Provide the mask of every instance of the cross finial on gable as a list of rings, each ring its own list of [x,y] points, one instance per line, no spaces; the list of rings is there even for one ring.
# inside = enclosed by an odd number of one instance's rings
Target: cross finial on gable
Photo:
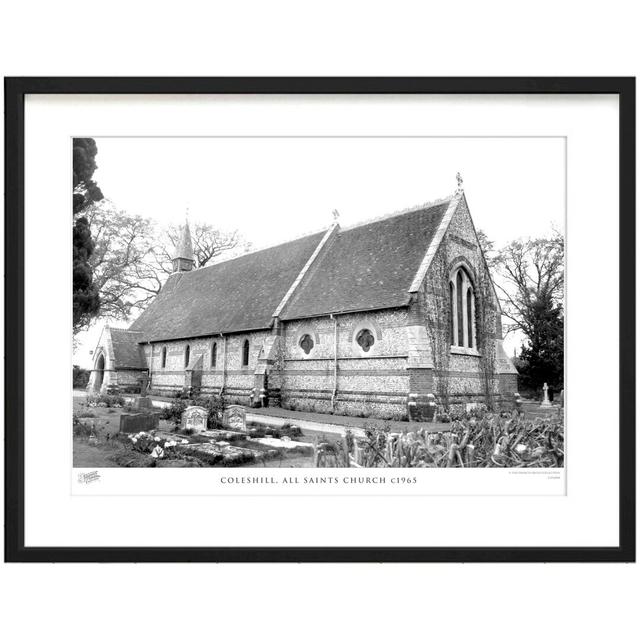
[[[332,212],[334,223],[337,223],[340,215],[338,210],[336,209],[335,208]]]
[[[460,193],[463,191],[462,184],[463,184],[463,180],[461,175],[460,172],[457,172],[456,177],[457,183],[458,185],[457,192]]]

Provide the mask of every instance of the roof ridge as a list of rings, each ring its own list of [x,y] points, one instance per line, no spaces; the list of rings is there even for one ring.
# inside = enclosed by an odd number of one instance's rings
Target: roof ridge
[[[398,216],[416,212],[422,210],[431,208],[450,202],[456,195],[455,193],[442,198],[438,199],[391,212],[345,226],[340,228],[343,231],[348,230],[363,226]]]

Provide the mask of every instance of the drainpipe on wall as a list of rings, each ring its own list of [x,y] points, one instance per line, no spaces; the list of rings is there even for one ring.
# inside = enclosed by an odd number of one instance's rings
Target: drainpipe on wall
[[[147,346],[151,349],[149,360],[146,364],[147,364],[147,384],[146,393],[149,394],[151,390],[152,376],[153,352],[153,345],[147,340]]]
[[[226,382],[226,367],[227,345],[227,338],[222,333],[219,337],[223,339],[223,362],[222,381],[219,396],[222,397],[223,395]]]
[[[331,400],[331,406],[333,411],[335,408],[335,403],[337,394],[338,380],[338,366],[337,351],[338,345],[337,322],[337,318],[331,313],[330,318],[334,320],[334,382]]]

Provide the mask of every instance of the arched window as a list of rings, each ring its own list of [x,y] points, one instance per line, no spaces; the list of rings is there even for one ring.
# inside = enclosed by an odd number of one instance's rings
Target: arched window
[[[166,368],[167,351],[166,347],[163,347],[162,349],[161,360],[161,368]]]
[[[450,304],[450,331],[449,336],[450,340],[450,344],[455,344],[456,325],[457,325],[455,313],[455,290],[453,282],[449,282]]]
[[[249,341],[250,340],[246,339],[243,344],[242,355],[242,366],[248,366],[249,364]]]
[[[190,354],[190,347],[188,344],[185,349],[184,366],[185,369],[187,369],[189,364]]]
[[[475,312],[475,294],[472,280],[464,267],[459,267],[453,271],[449,282],[451,313],[451,345],[459,347],[476,349]]]
[[[467,344],[470,348],[474,346],[473,329],[474,308],[473,299],[473,291],[470,285],[467,289],[467,299],[466,303],[467,319]]]
[[[462,347],[464,343],[464,327],[463,302],[466,298],[463,294],[463,282],[462,271],[460,268],[457,273],[456,282],[456,287],[457,291],[456,302],[457,328],[457,344]]]
[[[216,368],[217,364],[217,344],[215,341],[212,346],[211,355],[211,368]]]

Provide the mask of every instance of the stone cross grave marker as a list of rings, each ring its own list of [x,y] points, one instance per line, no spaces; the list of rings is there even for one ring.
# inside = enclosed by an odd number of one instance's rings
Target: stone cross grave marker
[[[542,407],[549,407],[551,406],[551,402],[549,401],[548,392],[548,384],[545,382],[543,385],[543,397],[542,401],[540,405]]]
[[[197,432],[201,432],[207,430],[207,422],[208,412],[205,408],[198,406],[189,406],[184,410],[182,417],[182,427],[185,429],[189,429]]]
[[[223,420],[226,427],[233,430],[245,431],[247,430],[246,423],[246,411],[244,407],[237,405],[231,405],[225,410]]]

